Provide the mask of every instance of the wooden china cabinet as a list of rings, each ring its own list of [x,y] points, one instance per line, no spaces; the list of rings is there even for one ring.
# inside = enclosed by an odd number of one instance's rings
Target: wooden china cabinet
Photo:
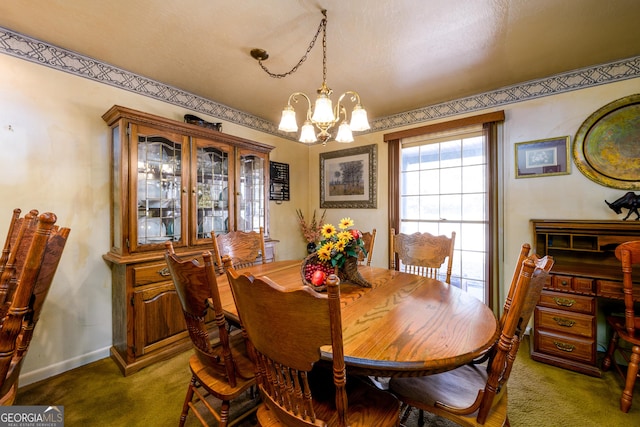
[[[269,238],[267,184],[269,180],[269,154],[273,147],[265,144],[244,139],[203,127],[164,118],[114,105],[102,117],[111,129],[111,249],[103,258],[110,263],[112,271],[113,343],[111,355],[125,376],[157,361],[167,358],[190,347],[180,303],[164,259],[164,242],[171,240],[177,253],[185,256],[196,255],[212,248],[211,235],[235,230],[250,231],[265,227],[266,258],[275,259],[275,242]]]

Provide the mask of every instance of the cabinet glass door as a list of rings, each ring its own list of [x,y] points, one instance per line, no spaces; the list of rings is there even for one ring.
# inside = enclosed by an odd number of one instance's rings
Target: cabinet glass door
[[[224,147],[205,146],[203,140],[195,140],[195,192],[194,196],[196,226],[195,231],[195,237],[196,243],[209,243],[213,234],[227,233],[230,229],[230,192],[229,177],[232,172],[232,164],[229,149]]]
[[[266,160],[264,156],[249,153],[239,150],[239,181],[237,193],[237,209],[238,213],[237,220],[237,230],[246,232],[251,231],[259,231],[259,227],[264,227],[265,221],[265,183],[267,178],[266,173]]]
[[[183,178],[182,174],[183,162],[182,150],[183,146],[183,141],[179,135],[165,134],[139,126],[132,133],[133,141],[137,142],[137,176],[131,194],[136,196],[137,222],[135,232],[131,233],[134,243],[132,247],[140,249],[157,249],[157,245],[163,244],[166,240],[173,240],[177,246],[183,244],[184,240],[182,233],[182,192]]]

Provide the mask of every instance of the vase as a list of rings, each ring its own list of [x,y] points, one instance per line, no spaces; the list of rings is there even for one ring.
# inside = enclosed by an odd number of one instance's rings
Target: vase
[[[356,284],[363,287],[371,287],[371,284],[364,279],[358,270],[358,258],[350,256],[346,258],[345,262],[341,268],[337,269],[337,274],[342,282],[348,282]]]
[[[307,245],[307,253],[309,254],[313,253],[316,249],[316,244],[313,242],[309,242]]]

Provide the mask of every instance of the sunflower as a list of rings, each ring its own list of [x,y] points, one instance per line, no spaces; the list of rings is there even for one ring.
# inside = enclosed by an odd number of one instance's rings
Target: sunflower
[[[329,239],[333,237],[336,233],[337,231],[335,227],[331,224],[324,224],[322,227],[321,232],[324,239]]]
[[[339,224],[338,226],[341,230],[345,230],[354,225],[354,221],[349,217],[346,217],[341,219]]]

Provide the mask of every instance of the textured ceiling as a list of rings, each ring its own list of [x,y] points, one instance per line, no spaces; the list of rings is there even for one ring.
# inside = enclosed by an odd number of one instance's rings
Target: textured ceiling
[[[305,52],[317,29],[323,8],[328,10],[327,45],[327,82],[337,95],[346,90],[358,90],[371,118],[378,118],[580,68],[640,55],[640,0],[410,0],[394,1],[372,0],[264,0],[260,1],[194,0],[169,1],[163,0],[33,0],[27,1],[5,0],[0,3],[0,26],[107,63],[276,123],[290,93],[301,90],[312,97],[322,81],[322,48],[320,40],[296,73],[283,79],[270,78],[249,54],[252,48],[266,49],[271,57],[263,63],[273,72],[280,73],[290,70]]]

